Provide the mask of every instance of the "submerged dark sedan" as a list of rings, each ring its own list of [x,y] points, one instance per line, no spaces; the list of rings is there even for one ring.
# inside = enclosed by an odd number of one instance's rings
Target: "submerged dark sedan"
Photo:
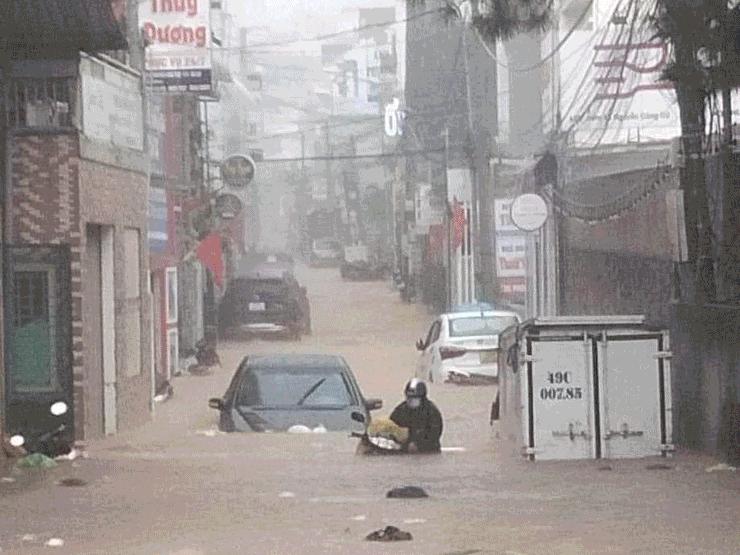
[[[363,431],[365,425],[370,419],[370,411],[382,408],[382,401],[377,399],[365,399],[349,366],[342,357],[333,355],[266,355],[246,357],[239,366],[223,399],[211,399],[208,405],[220,411],[219,428],[223,431],[286,431],[295,426],[304,426],[309,429],[324,428],[329,431]]]

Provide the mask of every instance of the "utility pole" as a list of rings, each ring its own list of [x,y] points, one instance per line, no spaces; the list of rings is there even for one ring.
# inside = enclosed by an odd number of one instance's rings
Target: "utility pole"
[[[12,216],[10,210],[10,185],[9,150],[10,134],[7,113],[6,102],[10,95],[7,94],[10,80],[10,65],[5,51],[0,49],[0,197],[2,201],[2,213],[0,217],[0,443],[3,439],[5,432],[5,423],[3,422],[5,401],[5,381],[6,371],[4,355],[5,347],[4,342],[5,338],[4,321],[5,278],[4,271],[6,267],[6,243],[9,239],[6,233]]]
[[[325,140],[326,146],[325,175],[327,187],[327,198],[330,209],[332,221],[332,232],[334,236],[336,236],[337,226],[335,204],[335,193],[332,178],[331,158],[332,154],[329,120],[326,121],[325,128]]]
[[[446,256],[447,260],[446,269],[446,311],[451,310],[453,302],[452,297],[452,224],[451,211],[449,201],[449,185],[448,180],[449,158],[449,127],[445,124],[444,135],[444,158],[445,162],[444,175],[444,193],[445,221],[447,232],[447,241]]]

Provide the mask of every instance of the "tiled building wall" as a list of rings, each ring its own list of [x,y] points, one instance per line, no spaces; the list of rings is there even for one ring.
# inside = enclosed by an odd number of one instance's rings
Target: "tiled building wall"
[[[87,223],[113,226],[115,234],[114,251],[115,287],[117,394],[117,416],[119,429],[126,429],[142,424],[149,419],[151,394],[151,320],[150,316],[151,300],[148,292],[148,275],[149,261],[147,243],[148,185],[146,175],[133,171],[83,159],[80,163],[80,213],[83,229]],[[127,229],[136,229],[139,233],[139,280],[141,324],[138,330],[131,331],[126,321],[126,311],[131,308],[133,301],[126,299],[126,265],[131,263],[125,250],[123,237]],[[126,366],[134,341],[139,341],[141,358],[139,372]]]
[[[75,404],[75,427],[79,435],[84,429],[85,416],[84,405],[84,358],[82,336],[82,280],[81,269],[82,243],[79,222],[79,143],[76,133],[17,135],[12,142],[11,152],[12,174],[12,211],[13,217],[11,243],[20,244],[66,244],[70,245],[72,313],[74,400]]]

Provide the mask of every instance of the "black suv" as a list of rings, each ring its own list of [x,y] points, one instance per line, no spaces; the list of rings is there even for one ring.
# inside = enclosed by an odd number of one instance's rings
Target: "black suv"
[[[310,307],[305,287],[301,287],[290,272],[262,272],[256,271],[250,274],[239,276],[231,280],[219,307],[219,323],[222,336],[257,335],[279,335],[298,340],[302,335],[311,333]]]

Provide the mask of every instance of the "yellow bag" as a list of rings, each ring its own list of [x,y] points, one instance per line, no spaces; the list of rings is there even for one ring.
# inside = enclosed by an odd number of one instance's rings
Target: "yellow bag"
[[[409,438],[409,429],[401,427],[388,418],[379,418],[371,421],[367,429],[367,434],[370,436],[381,437],[392,440],[401,444],[405,444]]]

